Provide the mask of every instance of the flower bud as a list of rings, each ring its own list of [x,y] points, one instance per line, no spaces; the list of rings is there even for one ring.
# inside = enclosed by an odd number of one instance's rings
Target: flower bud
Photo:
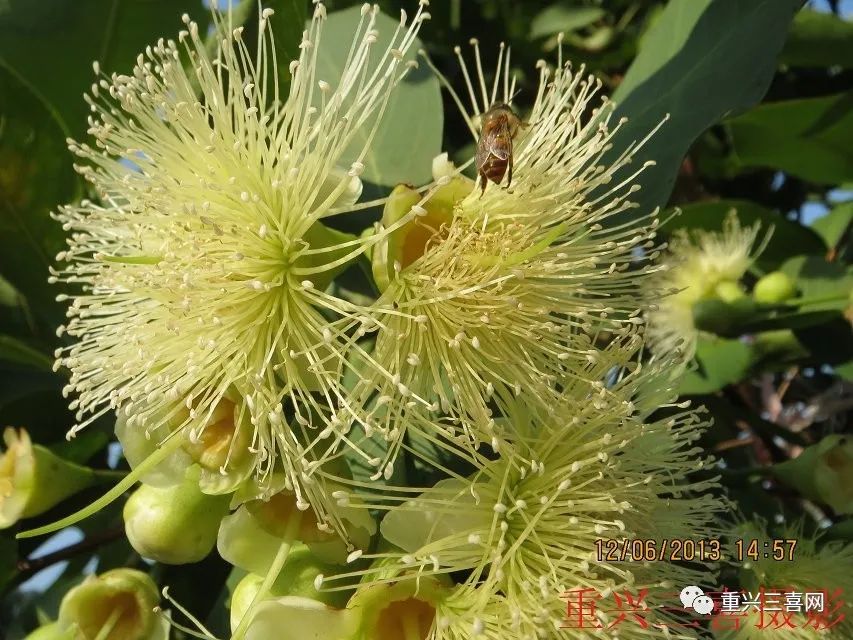
[[[809,499],[829,505],[838,514],[853,514],[853,440],[840,435],[829,435],[818,443],[807,448],[795,459],[778,464],[773,467],[773,473],[782,481],[798,490]]]
[[[220,522],[228,511],[229,496],[212,496],[202,493],[198,486],[198,472],[188,475],[182,484],[164,488],[142,485],[130,496],[123,510],[126,534],[132,547],[144,557],[168,564],[180,564],[197,562],[204,558],[214,547]]]
[[[782,302],[791,298],[795,295],[796,291],[795,284],[788,275],[780,271],[774,271],[762,277],[755,285],[753,292],[753,297],[757,302],[770,304]]]
[[[731,303],[744,297],[746,295],[738,282],[729,280],[724,280],[717,284],[714,290],[716,297],[728,303]]]
[[[95,475],[92,470],[65,460],[40,445],[33,445],[26,430],[7,427],[3,435],[7,450],[0,456],[0,529],[7,528],[15,524],[19,519],[38,515],[48,510],[69,496],[93,484]]]
[[[89,576],[79,585],[68,592],[63,599],[60,607],[58,624],[62,629],[75,631],[75,640],[166,640],[170,628],[166,617],[154,611],[160,600],[157,587],[147,574],[131,569],[116,569],[97,576]]]

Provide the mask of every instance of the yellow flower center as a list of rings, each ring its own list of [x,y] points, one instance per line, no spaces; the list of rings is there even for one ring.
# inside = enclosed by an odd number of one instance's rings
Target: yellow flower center
[[[434,606],[423,600],[413,597],[402,600],[393,601],[380,611],[372,640],[425,640],[428,636],[433,624],[436,612]]]

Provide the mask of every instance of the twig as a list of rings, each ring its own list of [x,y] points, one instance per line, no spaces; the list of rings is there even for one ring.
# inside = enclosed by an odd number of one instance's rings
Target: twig
[[[22,574],[34,573],[54,564],[96,549],[123,536],[124,532],[124,526],[118,526],[92,535],[76,543],[35,559],[22,559],[17,562],[17,571]]]

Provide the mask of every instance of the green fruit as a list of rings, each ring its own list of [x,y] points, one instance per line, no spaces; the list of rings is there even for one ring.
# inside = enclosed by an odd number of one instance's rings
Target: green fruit
[[[753,297],[757,302],[770,304],[782,302],[791,298],[796,294],[796,288],[793,281],[784,273],[780,271],[776,271],[768,274],[761,278],[756,284],[753,291]]]

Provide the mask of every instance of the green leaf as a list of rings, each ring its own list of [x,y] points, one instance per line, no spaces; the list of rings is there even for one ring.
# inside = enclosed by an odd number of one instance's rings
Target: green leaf
[[[667,202],[676,175],[688,148],[703,131],[729,113],[748,109],[762,98],[775,72],[776,60],[795,9],[801,4],[798,0],[671,0],[643,40],[643,47],[613,96],[618,105],[616,117],[626,116],[629,120],[616,136],[610,159],[622,152],[631,141],[642,139],[669,114],[670,118],[636,155],[636,160],[627,170],[633,171],[643,162],[654,160],[656,165],[647,169],[638,180],[644,189],[631,198],[640,204],[640,211],[647,211]]]
[[[679,391],[680,395],[693,395],[710,393],[718,390],[729,384],[739,381],[747,375],[752,358],[752,351],[748,345],[738,340],[732,340],[702,336],[698,341],[696,354],[697,366],[695,370],[690,371],[685,375]]]
[[[747,226],[760,222],[762,231],[759,237],[772,227],[773,233],[765,249],[756,262],[763,270],[772,269],[788,258],[801,254],[813,253],[822,255],[826,248],[820,237],[813,231],[753,202],[742,200],[721,200],[692,203],[681,208],[681,214],[670,218],[660,228],[668,233],[679,228],[721,231],[726,217],[731,210],[735,210],[742,225]]]
[[[735,158],[742,167],[768,167],[784,171],[806,180],[820,184],[837,184],[853,178],[853,91],[828,97],[784,101],[762,105],[746,113],[728,121]]]
[[[205,33],[210,15],[199,0],[47,0],[36,2],[29,0],[8,0],[0,5],[0,61],[11,68],[59,111],[62,120],[75,137],[86,132],[88,108],[82,97],[94,80],[92,62],[98,59],[104,72],[129,73],[137,55],[159,38],[175,38],[183,26],[180,17],[184,11],[199,23],[201,33]]]
[[[51,358],[42,352],[11,336],[5,335],[0,335],[0,360],[46,371],[51,371],[53,362]]]
[[[808,302],[806,310],[810,312],[821,310],[844,310],[850,305],[849,297],[853,287],[853,274],[837,263],[830,263],[821,258],[812,256],[798,256],[788,260],[779,269],[794,279],[801,295],[790,303]]]
[[[838,375],[844,379],[849,381],[853,381],[853,360],[851,360],[840,366],[835,367],[835,371]]]
[[[815,232],[822,237],[827,247],[831,249],[836,247],[842,239],[853,221],[853,201],[849,201],[836,206],[826,215],[815,220],[811,225]]]
[[[780,57],[780,61],[791,66],[812,67],[840,66],[846,68],[853,67],[853,23],[830,13],[803,8],[795,17]]]
[[[361,177],[373,183],[389,186],[404,182],[418,184],[428,182],[431,178],[432,159],[441,152],[443,109],[438,81],[424,64],[417,69],[411,70],[392,94],[375,137],[364,160],[365,169]],[[323,29],[322,44],[319,48],[316,75],[317,80],[324,80],[335,86],[340,78],[361,13],[360,6],[345,10],[331,13]],[[380,34],[372,50],[372,57],[375,61],[387,48],[400,22],[382,14],[378,14],[375,27]],[[341,164],[345,165],[355,160],[367,141],[376,118],[370,118],[356,135],[352,144],[342,157]],[[423,45],[416,39],[404,60],[412,60]],[[369,66],[368,74],[376,68],[375,62]],[[319,92],[314,92],[319,105]]]
[[[581,7],[562,4],[555,4],[548,7],[536,15],[531,22],[529,38],[533,39],[563,32],[568,32],[583,28],[602,18],[606,14],[603,9],[596,7]]]
[[[55,299],[58,288],[47,285],[48,267],[53,263],[55,256],[65,245],[61,225],[50,218],[49,213],[59,204],[75,198],[80,187],[66,148],[64,132],[47,106],[20,81],[0,64],[0,203],[0,273],[17,290],[25,293],[34,310],[59,322],[63,314]]]

